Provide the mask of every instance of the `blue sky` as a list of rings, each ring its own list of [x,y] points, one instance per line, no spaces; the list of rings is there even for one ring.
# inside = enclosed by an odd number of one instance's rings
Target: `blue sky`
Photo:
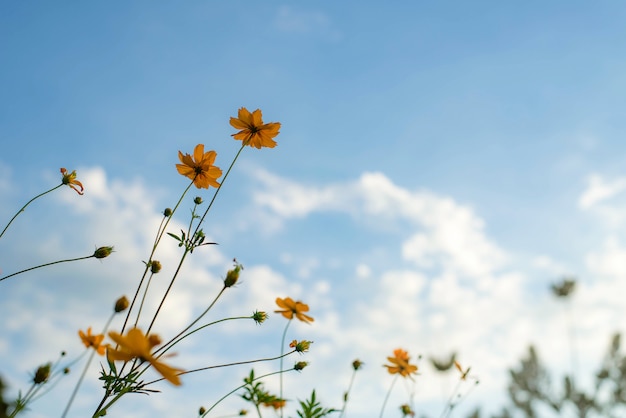
[[[299,298],[310,304],[315,325],[293,327],[294,337],[314,339],[310,369],[292,379],[299,391],[288,396],[303,398],[315,386],[327,404],[337,406],[349,378],[351,361],[358,357],[368,365],[356,382],[348,417],[370,417],[377,411],[391,379],[380,366],[396,346],[429,356],[456,350],[482,381],[463,406],[479,405],[492,412],[505,402],[506,371],[533,342],[558,374],[568,369],[564,311],[546,290],[551,282],[568,273],[581,278],[575,304],[581,376],[595,368],[612,332],[624,330],[623,303],[626,245],[626,147],[624,139],[626,7],[622,2],[415,2],[247,1],[174,3],[138,1],[98,3],[13,2],[0,5],[0,143],[0,219],[8,219],[27,199],[59,182],[58,167],[76,169],[87,190],[83,197],[65,188],[30,207],[0,241],[0,268],[6,273],[44,261],[89,253],[97,245],[113,244],[118,251],[109,259],[26,275],[0,283],[1,334],[0,369],[13,394],[26,383],[28,370],[62,350],[81,352],[75,329],[104,324],[109,303],[123,293],[130,294],[163,209],[174,204],[187,182],[175,172],[177,150],[189,153],[198,142],[218,151],[217,165],[225,169],[238,149],[227,120],[242,106],[262,109],[265,120],[283,123],[276,149],[246,149],[221,192],[204,230],[220,245],[195,256],[162,324],[162,334],[173,333],[203,308],[202,291],[208,296],[235,256],[247,267],[238,294],[224,300],[215,315],[272,309],[275,296]],[[178,351],[181,367],[250,357],[250,344],[266,355],[276,353],[284,323],[275,315],[262,327],[222,328]],[[240,380],[248,369],[191,377],[183,389],[129,402],[126,416],[144,417],[180,411],[181,400],[189,415]],[[416,410],[437,417],[446,396],[440,387],[446,384],[423,360],[414,399]],[[88,384],[74,416],[84,416],[98,383]],[[32,407],[33,418],[61,408],[46,397]],[[161,255],[166,271],[176,261],[177,247],[169,245]],[[387,412],[407,399],[398,385]],[[60,396],[72,389],[71,380],[54,390]],[[235,398],[225,411],[243,406]],[[185,207],[177,221],[184,223]]]

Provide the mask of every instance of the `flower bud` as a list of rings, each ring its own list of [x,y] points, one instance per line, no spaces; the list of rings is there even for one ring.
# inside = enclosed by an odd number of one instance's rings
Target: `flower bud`
[[[226,278],[224,280],[224,286],[226,287],[230,287],[234,286],[237,282],[238,281],[240,272],[243,268],[242,264],[237,263],[236,259],[234,260],[235,264],[235,265],[234,269],[228,271],[227,274]]]
[[[165,217],[169,217],[171,216],[173,212],[171,208],[166,208],[163,213],[163,214]]]
[[[199,415],[201,416],[205,414],[206,410],[204,407],[200,407],[199,410]]]
[[[93,255],[96,258],[100,259],[108,257],[113,251],[113,246],[104,246],[97,249],[96,249]]]
[[[116,302],[114,308],[115,313],[119,313],[124,311],[128,308],[129,304],[129,302],[126,296],[121,296]]]
[[[150,269],[152,274],[156,274],[159,273],[162,268],[162,266],[160,262],[156,260],[152,260],[150,263]]]
[[[199,205],[203,203],[203,202],[202,198],[198,196],[194,198],[194,203],[197,205]]]
[[[266,312],[260,311],[255,311],[252,316],[253,320],[258,324],[260,324],[264,322],[267,318],[268,316]]]
[[[240,416],[244,416],[248,414],[248,411],[244,409],[242,409],[239,413]]]
[[[352,364],[353,368],[355,371],[360,369],[362,367],[363,363],[359,359],[355,359]]]
[[[33,378],[33,382],[36,384],[41,384],[47,381],[50,375],[51,369],[51,363],[47,363],[47,364],[40,366],[37,370],[34,377]]]
[[[297,362],[294,366],[294,370],[299,371],[300,371],[305,368],[308,364],[307,362],[303,361],[299,362]]]

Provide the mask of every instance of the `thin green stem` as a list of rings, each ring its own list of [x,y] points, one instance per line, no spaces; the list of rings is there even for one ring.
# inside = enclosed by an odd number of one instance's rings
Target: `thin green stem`
[[[352,388],[355,378],[357,370],[355,368],[352,373],[348,388],[344,395],[344,401],[343,406],[340,412],[340,414],[338,418],[342,418],[345,412],[349,398],[349,394]]]
[[[208,323],[193,330],[189,332],[184,335],[180,336],[182,333],[172,339],[153,353],[153,355],[158,354],[157,359],[164,355],[168,350],[174,346],[179,342],[185,338],[205,328],[218,323],[227,321],[231,320],[244,319],[251,319],[253,318],[250,316],[243,317],[235,317],[225,318]],[[163,353],[157,354],[162,351]]]
[[[185,328],[158,350],[159,351],[171,345],[174,345],[173,341],[178,339],[180,337],[196,324],[202,317],[208,313],[210,309],[214,306],[217,301],[224,292],[227,287],[225,285],[216,296],[209,306],[205,310],[202,314],[201,314]],[[177,342],[181,340],[175,341]],[[181,338],[182,339],[185,337]]]
[[[290,319],[287,323],[282,335],[281,342],[281,348],[280,367],[281,371],[283,368],[283,356],[285,339],[288,328],[292,320]],[[280,396],[279,394],[280,399],[284,399],[283,396],[283,382],[282,373],[279,377],[280,381]],[[281,418],[283,417],[284,413],[284,408],[281,408]]]
[[[150,263],[163,236],[169,223],[177,209],[180,205],[193,183],[192,180],[181,195],[170,216],[166,217],[165,224],[163,224],[163,218],[156,235],[152,250],[146,263],[146,267],[137,287],[135,294],[131,302],[124,322],[120,333],[123,334],[130,318],[130,316],[146,276],[150,268]],[[139,316],[138,314],[135,324],[139,321]]]
[[[209,408],[200,418],[206,417],[218,404],[231,395],[240,389],[244,388],[248,383],[248,382],[237,387],[222,397]],[[282,369],[278,371],[270,373],[254,378],[252,382],[257,380],[271,376],[276,374],[280,374],[289,371],[294,369],[286,370],[282,370]],[[260,410],[256,404],[257,411],[260,416]]]
[[[175,272],[166,291],[161,300],[157,309],[147,330],[145,335],[149,334],[156,320],[159,313],[163,306],[165,301],[181,269],[186,256],[189,252],[189,248],[185,248]]]
[[[64,410],[61,417],[62,418],[66,417],[67,414],[83,381],[89,367],[91,363],[96,352],[96,348],[93,348],[82,372]],[[115,315],[114,311],[109,318],[103,329],[102,334],[106,332]],[[89,350],[89,348],[86,349]]]
[[[140,303],[135,321],[134,326],[137,327],[144,303],[149,289],[154,273],[151,273],[149,277]]]
[[[40,265],[19,271],[3,277],[0,280],[1,281],[20,274],[37,269],[44,267],[62,263],[82,260],[92,258],[96,257],[95,256],[94,254],[91,255],[77,258],[61,260],[56,261]]]
[[[459,379],[447,402],[441,415],[440,418],[444,418],[449,415],[453,407],[453,403],[455,395],[457,394],[463,379]]]
[[[221,181],[220,186],[216,190],[208,206],[196,227],[193,236],[195,236],[209,211],[211,208],[217,196],[228,176],[231,170],[238,158],[245,146],[243,143],[230,165]]]
[[[397,373],[394,377],[394,378],[385,397],[381,408],[380,417],[381,418],[383,417],[384,411],[390,395],[393,388],[397,380],[399,375]]]
[[[9,222],[5,227],[0,234],[0,238],[2,237],[11,224],[17,217],[20,213],[24,211],[27,206],[35,200],[42,196],[55,190],[64,185],[62,183],[58,185],[34,197],[30,200],[13,216]]]
[[[277,357],[250,360],[230,363],[213,366],[209,366],[181,372],[176,375],[179,376],[186,374],[194,373],[218,368],[228,367],[247,364],[269,361],[273,361],[290,355],[296,352],[296,350],[294,350]],[[165,380],[165,378],[160,378],[141,385],[142,388],[155,383]],[[140,372],[137,377],[141,376],[150,366],[149,364],[145,369]],[[279,372],[275,372],[271,374],[281,373]],[[281,371],[284,371],[281,367]]]

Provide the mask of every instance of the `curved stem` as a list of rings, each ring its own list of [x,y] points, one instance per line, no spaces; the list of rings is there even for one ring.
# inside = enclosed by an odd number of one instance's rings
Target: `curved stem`
[[[281,344],[281,348],[280,367],[281,371],[283,368],[283,357],[282,355],[284,351],[284,346],[287,330],[292,320],[290,319],[287,323],[282,335]],[[280,380],[280,396],[279,394],[280,399],[284,399],[283,396],[283,381],[282,374],[279,376]],[[284,413],[284,408],[281,408],[281,418],[283,417]]]
[[[296,352],[296,350],[294,350],[277,357],[266,358],[251,360],[236,362],[213,366],[209,366],[201,368],[186,371],[176,374],[179,376],[186,374],[194,373],[208,370],[218,368],[234,366],[239,365],[249,364],[266,361],[271,361],[288,356]],[[142,385],[142,388],[154,383],[164,380],[166,378],[160,378],[149,382]],[[148,365],[145,369],[138,373],[138,377],[142,375],[150,366]],[[286,371],[281,368],[281,372],[275,372],[271,374],[280,373]]]
[[[183,335],[182,336],[182,332],[177,336],[173,338],[164,345],[155,351],[153,354],[154,355],[158,354],[157,359],[164,355],[167,351],[179,342],[185,338],[209,326],[214,325],[218,323],[227,321],[231,320],[244,319],[252,319],[251,315],[246,317],[235,317],[225,318],[208,323],[193,330]],[[163,353],[157,354],[162,351]]]
[[[238,158],[245,146],[243,143],[230,165],[221,181],[220,186],[216,190],[208,206],[203,215],[198,223],[194,232],[193,237],[198,231],[202,223],[212,206],[217,196],[228,176],[231,170]]]
[[[9,278],[29,271],[44,267],[61,263],[76,261],[87,259],[95,257],[94,253],[91,255],[77,258],[61,260],[56,261],[40,265],[19,271],[6,276],[0,278],[0,281],[2,281]]]
[[[66,417],[78,391],[81,385],[83,380],[97,350],[94,348],[91,353],[85,365],[77,383],[74,388],[74,389],[62,414],[61,418]],[[110,325],[115,315],[115,311],[109,318],[102,332],[104,334]]]
[[[46,194],[51,192],[64,185],[62,183],[58,185],[34,197],[30,200],[13,216],[9,222],[5,227],[0,234],[0,238],[2,237],[8,228],[11,224],[17,217],[20,213],[24,211],[27,206],[35,200],[45,195]]]
[[[340,413],[339,418],[343,417],[344,414],[346,409],[350,391],[351,391],[355,378],[357,370],[355,369],[352,374],[348,388],[344,396],[344,403]]]
[[[383,416],[384,410],[386,406],[386,404],[389,398],[391,392],[397,380],[399,375],[397,374],[396,374],[385,397],[383,402],[380,414],[380,418],[384,417]]]
[[[235,392],[240,389],[246,386],[249,383],[245,383],[239,386],[226,394],[222,397],[205,412],[200,418],[203,418],[222,401]],[[280,371],[269,373],[255,378],[251,381],[255,381],[267,377],[277,374],[281,374],[287,371],[289,371],[288,370],[278,370]],[[256,409],[260,417],[260,411],[257,404]]]

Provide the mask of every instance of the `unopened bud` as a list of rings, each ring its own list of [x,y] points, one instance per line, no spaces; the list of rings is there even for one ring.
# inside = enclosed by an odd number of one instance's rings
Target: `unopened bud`
[[[353,368],[355,371],[360,369],[362,367],[363,363],[359,359],[355,359],[352,364]]]
[[[227,274],[226,278],[224,280],[224,286],[226,287],[230,287],[234,286],[237,282],[238,281],[240,272],[243,268],[244,267],[240,264],[235,260],[234,259],[235,265],[234,269],[228,271]]]
[[[200,407],[199,410],[199,415],[201,416],[205,414],[206,410],[204,407]]]
[[[268,316],[266,312],[260,311],[255,311],[252,316],[253,320],[258,324],[260,324],[264,322],[267,318]]]
[[[199,205],[203,203],[203,202],[202,198],[198,196],[194,198],[194,203],[197,205]]]
[[[166,208],[163,213],[163,214],[165,217],[169,217],[171,216],[173,212],[171,208]]]
[[[121,296],[116,302],[114,308],[115,313],[119,313],[124,311],[128,308],[129,304],[129,302],[126,296]]]
[[[113,247],[111,246],[104,246],[97,249],[96,249],[93,255],[96,258],[100,259],[108,257],[113,251]]]
[[[308,364],[307,362],[303,361],[299,362],[297,362],[294,366],[294,370],[299,371],[305,368]]]
[[[51,367],[51,363],[47,363],[47,364],[40,366],[37,370],[34,377],[33,378],[33,382],[36,384],[41,384],[45,382],[46,382],[50,375]]]
[[[150,262],[150,265],[151,273],[155,274],[159,273],[162,268],[162,266],[160,262],[156,260],[154,260]]]

